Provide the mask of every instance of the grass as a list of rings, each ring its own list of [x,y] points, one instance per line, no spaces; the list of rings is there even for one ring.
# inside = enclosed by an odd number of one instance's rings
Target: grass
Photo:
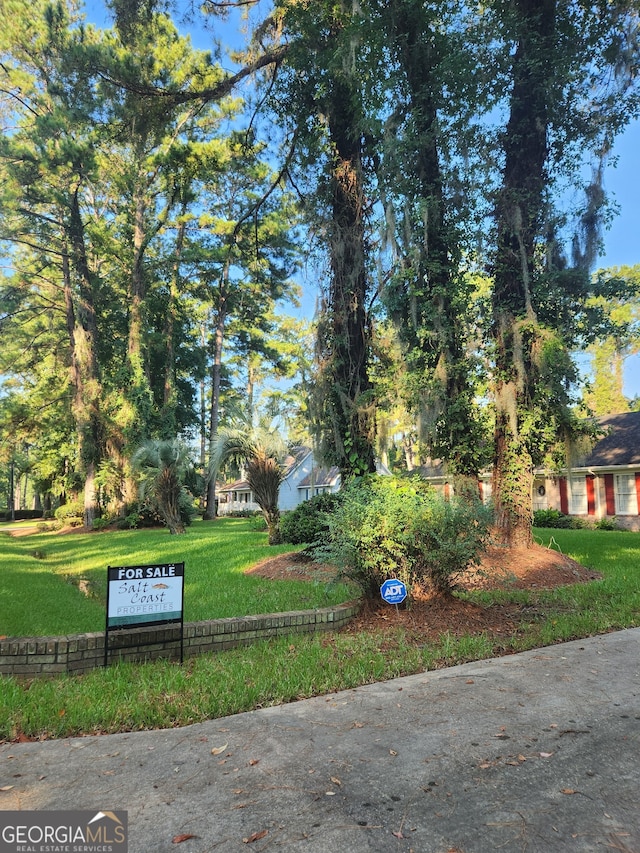
[[[46,681],[36,680],[28,684],[5,678],[0,696],[0,738],[48,737],[178,726],[422,671],[554,643],[640,624],[640,535],[601,531],[553,531],[554,547],[602,573],[604,580],[547,591],[479,592],[468,596],[488,607],[494,602],[515,601],[526,606],[532,617],[510,639],[498,641],[486,633],[460,637],[445,632],[436,643],[415,645],[403,630],[285,637],[218,654],[189,659],[183,666],[164,661],[141,665],[120,664],[79,677],[65,676]],[[238,573],[247,582],[233,556],[240,547],[234,541],[252,538],[245,522],[216,528],[231,544],[219,541],[214,550],[212,539],[208,563],[229,565],[229,571],[208,569],[217,578],[228,582]],[[74,537],[60,537],[46,557],[65,565],[65,541]],[[536,531],[538,541],[547,546],[551,537],[550,531]],[[140,542],[167,541],[168,537],[147,540],[145,533]],[[263,550],[250,551],[256,560],[263,556]],[[218,553],[227,553],[225,560],[219,560]],[[193,540],[204,534],[194,530]],[[185,556],[188,567],[195,559]],[[195,590],[205,591],[196,581]]]
[[[184,619],[190,621],[322,607],[341,602],[354,596],[344,584],[328,586],[300,581],[285,581],[275,584],[255,576],[246,576],[243,570],[263,559],[290,550],[292,546],[270,547],[265,534],[257,530],[251,519],[219,519],[213,524],[195,523],[184,536],[172,537],[164,530],[121,531],[103,533],[58,535],[50,533],[14,538],[0,534],[0,636],[46,636],[104,630],[107,566],[185,561]],[[78,589],[80,581],[93,595],[87,596]]]

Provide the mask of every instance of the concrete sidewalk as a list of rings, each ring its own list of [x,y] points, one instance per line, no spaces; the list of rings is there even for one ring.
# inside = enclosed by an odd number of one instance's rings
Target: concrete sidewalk
[[[0,795],[0,809],[74,809],[129,810],[129,853],[191,853],[277,850],[328,853],[411,851],[418,853],[534,853],[613,851],[640,853],[640,628],[506,657],[458,666],[178,729],[0,746],[0,787],[14,785]],[[197,837],[172,841],[183,834]]]

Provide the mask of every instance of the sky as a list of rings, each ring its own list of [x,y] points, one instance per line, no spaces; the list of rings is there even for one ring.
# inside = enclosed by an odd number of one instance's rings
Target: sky
[[[640,243],[639,239],[640,209],[640,121],[635,121],[617,140],[613,154],[617,157],[617,165],[605,172],[605,188],[608,193],[612,194],[620,211],[604,236],[604,252],[597,263],[599,268],[640,264]],[[629,397],[640,396],[640,356],[633,356],[626,361],[624,377],[624,393]]]
[[[618,208],[618,213],[604,235],[603,252],[597,262],[598,268],[640,265],[639,226],[640,222],[640,122],[635,120],[617,140],[604,178],[605,190],[614,200]],[[627,359],[624,377],[624,392],[628,397],[640,396],[640,355]],[[86,18],[99,26],[111,26],[111,21],[106,11],[104,0],[85,0]],[[194,46],[203,49],[211,48],[211,34],[191,27],[190,33]],[[315,295],[304,299],[304,307],[312,312],[315,301]]]

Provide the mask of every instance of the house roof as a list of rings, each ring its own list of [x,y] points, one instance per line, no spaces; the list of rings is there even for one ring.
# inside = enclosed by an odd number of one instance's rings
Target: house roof
[[[291,449],[291,450],[282,463],[284,471],[283,480],[287,478],[304,460],[311,452],[310,448],[303,446],[298,446]],[[239,479],[218,489],[219,492],[242,491],[251,491],[250,486],[246,479]]]
[[[580,467],[602,467],[640,465],[640,412],[630,412],[603,416],[597,419],[598,423],[606,433],[594,446],[592,450],[580,461]]]
[[[416,475],[416,474],[425,479],[444,477],[448,475],[446,463],[442,460],[438,459],[429,459],[425,464],[418,467],[409,472],[409,475]]]
[[[250,487],[247,481],[243,479],[224,485],[223,487],[217,488],[218,492],[245,491],[251,491]]]
[[[339,468],[335,465],[330,468],[314,468],[313,472],[305,477],[298,485],[298,489],[313,487],[326,487],[334,485],[340,474]]]
[[[284,477],[286,478],[298,465],[302,463],[307,456],[311,453],[311,449],[305,446],[298,446],[293,448],[283,462],[283,466],[285,470]]]

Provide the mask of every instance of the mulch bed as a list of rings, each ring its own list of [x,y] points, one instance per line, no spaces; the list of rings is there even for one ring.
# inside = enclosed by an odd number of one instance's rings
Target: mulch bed
[[[484,606],[463,600],[455,596],[444,598],[424,592],[415,595],[409,607],[395,607],[380,601],[367,603],[343,631],[356,632],[403,627],[410,641],[419,642],[435,639],[446,631],[455,636],[486,632],[497,638],[511,636],[517,631],[519,623],[534,616],[534,607],[513,603]],[[598,580],[602,576],[556,551],[536,545],[529,548],[506,548],[494,546],[487,549],[479,566],[462,577],[458,585],[460,589],[469,590],[522,589],[539,590]],[[335,567],[316,563],[298,553],[294,552],[263,560],[248,572],[272,580],[328,580],[336,575]]]

